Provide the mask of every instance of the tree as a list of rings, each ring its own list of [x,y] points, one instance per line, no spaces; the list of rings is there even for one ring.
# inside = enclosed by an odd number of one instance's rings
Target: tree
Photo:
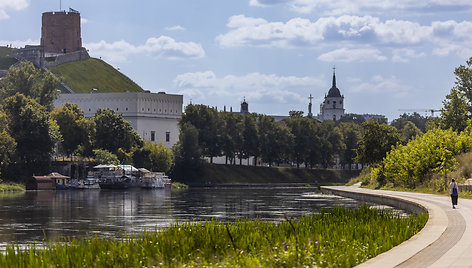
[[[255,116],[252,114],[247,114],[244,116],[243,125],[243,148],[242,152],[244,158],[248,158],[248,160],[252,155],[255,159],[254,164],[257,165],[257,157],[259,154],[259,139]],[[249,159],[248,163],[249,165]]]
[[[242,119],[241,115],[225,112],[219,114],[223,124],[223,129],[221,133],[221,139],[222,151],[226,158],[226,165],[229,159],[233,164],[235,159],[235,154],[241,152],[242,148],[243,140],[242,134],[243,130],[242,128],[243,126],[241,123]],[[240,153],[240,160],[242,156]]]
[[[16,151],[16,143],[14,139],[10,135],[8,132],[8,122],[7,115],[0,109],[0,178],[2,178],[4,173],[8,168],[10,164],[14,161],[14,155]]]
[[[446,129],[451,128],[455,131],[462,132],[467,126],[467,122],[470,116],[469,108],[464,94],[455,88],[453,88],[450,93],[446,96],[446,100],[443,101],[443,106],[444,106],[441,110],[441,115],[440,124],[441,128]]]
[[[455,88],[457,91],[463,94],[467,101],[467,102],[469,114],[472,113],[472,67],[471,69],[472,63],[472,57],[466,61],[466,66],[462,65],[461,65],[455,69],[454,74],[456,75]]]
[[[60,134],[56,132],[56,127],[50,119],[49,121],[49,115],[46,109],[31,98],[26,97],[22,94],[18,93],[5,99],[3,108],[7,115],[8,129],[11,136],[17,143],[17,155],[16,163],[21,166],[19,170],[24,175],[40,174],[46,170],[56,140],[60,138]]]
[[[336,127],[335,122],[331,121],[326,121],[321,124],[319,138],[320,136],[320,142],[321,164],[326,168],[334,163],[334,159],[336,155],[340,156],[345,148],[345,145],[343,141],[343,137],[342,133],[338,127]]]
[[[11,67],[7,75],[1,80],[0,96],[1,100],[14,95],[20,93],[33,99],[41,105],[45,107],[50,111],[54,108],[53,101],[58,97],[59,93],[57,89],[59,82],[52,73],[43,73],[38,69],[30,62],[21,62],[18,67]]]
[[[301,118],[303,117],[303,113],[305,112],[301,111],[298,111],[293,110],[289,111],[289,117],[292,118]]]
[[[84,112],[80,110],[77,104],[65,103],[62,107],[54,109],[51,113],[51,117],[56,121],[59,127],[59,130],[62,135],[63,140],[61,144],[61,148],[67,155],[71,155],[80,148],[91,148],[91,138],[94,132],[95,126],[93,121],[85,119]]]
[[[96,131],[94,139],[94,144],[96,148],[107,150],[116,154],[121,147],[124,151],[129,152],[135,147],[140,147],[143,145],[143,141],[131,126],[129,122],[123,119],[122,115],[118,115],[113,111],[109,109],[99,109],[92,119],[96,126]]]
[[[120,162],[117,156],[114,154],[106,150],[100,149],[95,149],[93,150],[95,161],[99,164],[111,164],[116,165],[120,164]]]
[[[286,121],[289,128],[294,137],[293,142],[292,155],[293,159],[299,169],[300,164],[307,160],[313,147],[311,146],[314,141],[315,137],[314,136],[315,132],[314,125],[314,120],[307,118],[298,118],[293,118]]]
[[[293,139],[293,136],[287,128],[280,125],[275,122],[273,117],[264,115],[259,115],[259,119],[258,126],[260,138],[259,137],[260,145],[260,149],[262,160],[270,166],[275,162],[279,163],[285,159],[288,159],[289,154]]]
[[[407,123],[407,122],[411,122],[424,133],[425,131],[426,133],[426,127],[427,123],[430,119],[430,118],[422,116],[419,113],[415,112],[411,114],[404,113],[398,118],[393,120],[390,125],[396,127],[398,131],[400,131],[404,128]]]
[[[149,157],[148,159],[149,165],[145,166],[152,171],[167,172],[171,169],[173,162],[173,154],[171,150],[166,146],[161,143],[157,144],[153,143],[149,141],[145,141],[143,148],[149,151]]]
[[[410,121],[407,121],[403,128],[400,131],[400,137],[403,144],[405,144],[409,142],[412,139],[418,136],[421,136],[423,133],[420,129],[416,127],[414,123]]]
[[[342,134],[344,143],[344,149],[341,155],[341,163],[348,164],[350,170],[352,165],[355,161],[356,152],[358,148],[358,143],[361,137],[361,129],[360,125],[355,123],[349,122],[339,123],[339,128]]]
[[[175,163],[174,167],[172,171],[172,177],[177,180],[184,182],[190,183],[194,180],[198,179],[202,175],[203,169],[202,170],[203,162],[201,158],[202,152],[201,148],[198,142],[199,138],[198,137],[199,133],[196,127],[187,122],[180,125],[180,129],[179,140],[177,144],[173,147]]]
[[[185,112],[180,120],[179,125],[182,127],[183,124],[188,123],[192,124],[196,128],[198,132],[199,143],[202,149],[203,155],[209,157],[212,164],[214,156],[220,156],[222,151],[221,146],[222,141],[221,134],[222,128],[223,130],[222,120],[220,120],[219,115],[216,109],[203,105],[193,105],[191,104],[186,107]]]
[[[395,146],[400,140],[397,130],[393,127],[385,124],[381,124],[374,120],[361,124],[363,128],[362,133],[362,137],[358,144],[358,147],[356,159],[357,163],[372,164],[379,163],[386,155],[392,148],[392,146]]]

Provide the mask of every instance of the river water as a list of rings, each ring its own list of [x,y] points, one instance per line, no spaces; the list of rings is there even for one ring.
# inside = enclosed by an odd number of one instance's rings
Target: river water
[[[278,220],[282,220],[286,217],[294,217],[319,212],[321,208],[331,208],[337,206],[355,207],[361,205],[359,201],[321,193],[312,188],[233,188],[227,189],[205,188],[194,188],[178,192],[167,190],[109,191],[99,190],[67,191],[29,191],[24,193],[0,194],[0,248],[12,243],[21,244],[37,243],[46,240],[55,240],[67,237],[83,237],[89,235],[116,237],[123,233],[133,233],[145,230],[153,230],[158,226],[166,226],[173,222],[191,220],[200,221],[215,219],[226,221],[233,221],[239,218]]]

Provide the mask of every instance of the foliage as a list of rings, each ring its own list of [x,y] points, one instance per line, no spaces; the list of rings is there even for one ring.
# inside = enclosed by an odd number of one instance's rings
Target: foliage
[[[225,112],[219,114],[222,121],[221,144],[221,148],[223,153],[226,157],[226,164],[229,157],[232,163],[235,159],[237,153],[240,157],[238,158],[242,159],[243,143],[243,127],[242,116],[238,114]]]
[[[96,89],[100,92],[143,92],[142,88],[114,67],[99,59],[91,58],[90,59],[62,64],[58,66],[51,68],[50,71],[60,78],[76,93],[90,93],[91,89]]]
[[[22,94],[33,99],[41,105],[45,107],[49,110],[52,110],[54,106],[53,102],[58,96],[57,86],[58,88],[58,82],[54,75],[50,73],[43,73],[30,62],[21,62],[18,67],[11,67],[7,75],[1,80],[0,95],[1,100],[19,93]]]
[[[117,156],[114,154],[106,150],[100,149],[95,149],[93,150],[95,161],[99,164],[112,164],[116,165],[120,164],[120,162]]]
[[[22,183],[15,183],[11,182],[5,183],[0,180],[0,193],[5,192],[20,192],[25,191],[25,185]]]
[[[44,172],[53,150],[54,142],[60,138],[60,135],[56,132],[57,128],[49,118],[49,114],[46,109],[35,101],[18,93],[16,95],[9,97],[4,100],[4,110],[7,116],[8,124],[8,129],[10,136],[17,142],[16,153],[16,164],[19,172],[24,175],[32,175],[34,172],[38,174]]]
[[[440,126],[444,129],[452,128],[455,131],[463,131],[467,126],[467,121],[470,117],[469,108],[464,94],[457,90],[458,89],[453,88],[450,93],[446,96],[446,100],[443,101],[443,107],[441,110],[441,115]]]
[[[428,117],[425,117],[416,112],[415,112],[411,114],[404,113],[398,118],[393,120],[390,125],[395,127],[398,131],[400,131],[404,128],[407,123],[407,122],[411,122],[424,133],[427,129],[426,128],[427,123],[429,119]]]
[[[321,213],[276,223],[262,220],[242,220],[232,223],[224,223],[216,221],[175,223],[170,226],[136,236],[126,235],[120,239],[109,239],[93,237],[82,239],[71,238],[65,241],[47,243],[42,249],[32,246],[22,248],[8,245],[4,254],[0,254],[0,267],[41,267],[45,266],[66,267],[206,267],[303,267],[311,266],[322,267],[350,267],[360,264],[370,258],[388,250],[414,235],[424,226],[428,218],[427,214],[413,215],[403,217],[391,211],[370,209],[365,205],[355,209],[337,208]]]
[[[16,151],[16,141],[12,138],[8,132],[8,119],[6,114],[0,109],[0,179],[5,171],[14,160],[14,155]]]
[[[379,163],[386,155],[400,140],[397,130],[393,127],[385,124],[381,124],[374,120],[361,124],[363,128],[362,137],[358,144],[358,147],[356,159],[357,162],[367,164],[372,164]]]
[[[143,145],[143,142],[141,138],[132,127],[129,122],[124,119],[121,115],[115,114],[115,112],[109,109],[99,109],[92,119],[96,126],[96,130],[94,140],[94,144],[96,148],[107,150],[116,154],[119,148],[129,153],[135,147],[139,147]]]
[[[358,144],[361,138],[361,129],[360,125],[355,123],[349,122],[341,122],[338,127],[342,135],[342,140],[344,143],[344,149],[341,154],[341,163],[349,165],[349,169],[351,166],[355,161],[356,153],[358,148]]]
[[[180,125],[179,141],[173,148],[174,160],[175,164],[171,175],[173,179],[182,182],[190,182],[202,176],[202,172],[203,160],[201,159],[202,151],[199,142],[199,133],[196,127],[187,122]]]
[[[288,129],[280,125],[275,122],[273,117],[265,115],[258,115],[258,124],[260,148],[261,156],[262,160],[270,166],[275,162],[279,163],[286,158],[288,158],[291,149],[291,145],[293,140],[293,136],[288,130]]]
[[[60,145],[62,149],[68,156],[75,152],[82,146],[81,148],[91,148],[91,141],[95,128],[94,122],[90,120],[85,119],[84,112],[80,110],[77,104],[65,103],[62,107],[54,109],[51,113],[51,117],[57,122],[63,140]]]
[[[302,111],[298,111],[292,110],[290,111],[289,112],[289,117],[292,118],[303,118],[303,116],[304,112]]]
[[[384,176],[388,182],[392,182],[396,186],[400,186],[413,188],[417,185],[423,183],[428,173],[433,172],[438,172],[443,175],[454,170],[456,163],[455,156],[468,151],[472,149],[472,138],[466,133],[459,134],[451,130],[434,129],[429,131],[422,136],[412,140],[406,145],[399,144],[392,150],[387,155],[383,161],[382,166],[372,170],[372,176],[378,180],[379,176]]]
[[[259,136],[257,127],[256,122],[256,117],[252,114],[248,114],[244,116],[243,123],[243,134],[242,132],[243,140],[243,145],[242,150],[243,158],[248,158],[252,156],[256,158],[259,154],[260,147],[259,146]],[[254,164],[258,164],[256,160]]]
[[[403,144],[407,144],[410,140],[415,138],[416,136],[420,136],[424,133],[413,123],[414,122],[408,121],[406,123],[400,131],[400,138]]]
[[[464,95],[467,100],[468,110],[470,115],[472,112],[472,67],[471,69],[472,63],[472,57],[466,61],[466,66],[462,65],[461,65],[455,69],[454,74],[456,75],[455,88],[456,90]]]
[[[167,172],[171,169],[173,163],[173,154],[171,150],[166,146],[161,143],[157,144],[153,143],[149,141],[145,141],[143,149],[149,150],[149,165],[144,166],[152,171]]]
[[[185,111],[179,123],[181,128],[186,123],[192,124],[196,129],[198,133],[198,144],[201,146],[202,154],[210,158],[210,162],[212,163],[215,156],[220,156],[222,152],[221,147],[222,140],[221,131],[223,128],[223,123],[217,110],[204,105],[195,105],[191,104],[186,106]]]

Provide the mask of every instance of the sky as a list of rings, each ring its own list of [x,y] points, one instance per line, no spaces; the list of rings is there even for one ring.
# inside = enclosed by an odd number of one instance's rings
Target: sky
[[[275,115],[287,115],[292,110],[308,111],[309,94],[313,95],[313,113],[318,114],[320,104],[331,86],[334,65],[336,69],[337,86],[344,96],[346,113],[364,113],[385,115],[391,121],[407,110],[430,115],[422,110],[441,109],[443,101],[455,83],[454,69],[472,57],[472,1],[468,0],[206,0],[139,0],[0,0],[0,45],[11,44],[15,47],[40,44],[42,12],[75,9],[81,13],[82,41],[92,57],[101,58],[122,72],[147,91],[184,94],[184,103],[202,104],[239,111],[241,102],[245,98],[249,104],[249,111]]]

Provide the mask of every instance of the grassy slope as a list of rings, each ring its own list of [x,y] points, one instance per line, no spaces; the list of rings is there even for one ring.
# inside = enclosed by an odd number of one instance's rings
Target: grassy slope
[[[204,170],[204,174],[200,181],[194,181],[190,184],[244,184],[285,183],[308,183],[306,184],[317,182],[322,184],[331,183],[346,183],[353,177],[359,175],[359,171],[336,170],[292,168],[266,167],[243,166],[233,165],[226,165],[206,164]]]
[[[92,88],[98,89],[98,92],[141,92],[143,89],[126,76],[102,60],[91,58],[84,61],[66,63],[52,68],[49,70],[61,79],[73,90],[77,93],[89,93]]]
[[[5,70],[9,69],[9,67],[17,62],[17,60],[13,58],[9,58],[8,56],[12,53],[14,49],[5,47],[4,46],[0,46],[0,70]]]

